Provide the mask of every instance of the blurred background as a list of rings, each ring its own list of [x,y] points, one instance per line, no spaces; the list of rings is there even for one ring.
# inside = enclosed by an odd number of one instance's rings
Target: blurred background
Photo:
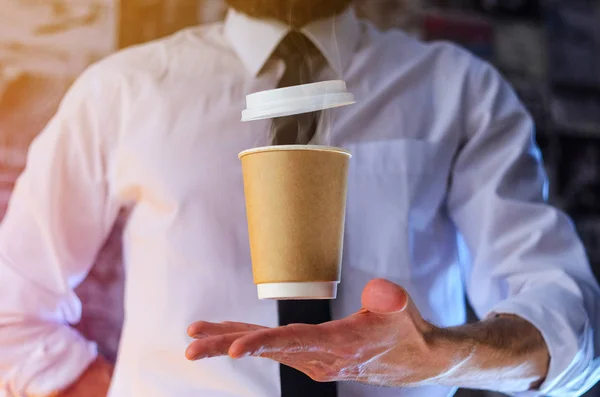
[[[372,21],[381,29],[399,28],[425,40],[449,40],[461,45],[494,64],[513,85],[537,122],[537,139],[542,149],[551,183],[550,197],[552,202],[565,210],[572,216],[586,246],[597,278],[600,273],[600,0],[355,0],[355,6],[359,15]],[[54,113],[63,95],[75,78],[90,64],[121,48],[159,38],[189,26],[220,21],[227,10],[222,0],[0,0],[0,219],[4,212],[16,177],[24,167],[27,147]],[[97,265],[78,291],[83,301],[84,317],[79,327],[86,336],[99,342],[101,352],[111,360],[116,356],[123,313],[120,229],[118,225],[99,256]],[[492,396],[490,393],[461,390],[460,396]],[[600,387],[595,387],[586,396],[600,396]]]

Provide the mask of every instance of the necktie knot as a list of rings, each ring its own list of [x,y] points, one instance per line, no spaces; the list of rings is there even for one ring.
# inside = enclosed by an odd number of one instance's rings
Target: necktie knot
[[[274,57],[283,61],[285,65],[285,72],[280,81],[278,87],[284,87],[315,82],[315,77],[325,64],[325,59],[317,47],[303,33],[296,31],[290,31],[280,43],[274,53]]]
[[[288,59],[301,57],[306,58],[316,57],[322,54],[321,53],[311,40],[306,37],[303,33],[296,31],[290,31],[279,44],[274,53],[275,56],[285,61]]]

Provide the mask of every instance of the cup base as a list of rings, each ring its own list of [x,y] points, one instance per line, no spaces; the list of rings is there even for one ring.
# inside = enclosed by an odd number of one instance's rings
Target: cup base
[[[282,283],[265,283],[257,285],[258,297],[262,300],[305,300],[328,299],[335,299],[337,295],[337,290],[338,282],[284,282]]]

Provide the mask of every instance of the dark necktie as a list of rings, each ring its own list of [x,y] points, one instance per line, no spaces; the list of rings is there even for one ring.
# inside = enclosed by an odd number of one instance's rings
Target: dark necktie
[[[286,68],[285,72],[279,83],[278,88],[314,82],[314,76],[325,64],[325,60],[319,50],[302,34],[298,32],[291,32],[282,41],[275,52],[274,56],[284,61]],[[317,131],[320,112],[313,112],[304,114],[276,118],[272,121],[271,140],[272,145],[297,144],[308,144]],[[295,323],[318,324],[331,320],[330,300],[288,300],[278,302],[279,323],[281,326]],[[304,374],[290,367],[281,365],[280,370],[282,397],[337,397],[337,388],[335,382],[325,383],[315,382]]]
[[[315,82],[314,78],[318,71],[322,69],[326,62],[322,54],[309,39],[301,33],[292,30],[281,42],[274,53],[274,57],[284,61],[285,71],[278,84],[279,88],[311,83]],[[320,112],[311,112],[302,114],[282,117],[273,119],[271,127],[271,145],[299,144],[308,144],[316,132],[319,119]]]

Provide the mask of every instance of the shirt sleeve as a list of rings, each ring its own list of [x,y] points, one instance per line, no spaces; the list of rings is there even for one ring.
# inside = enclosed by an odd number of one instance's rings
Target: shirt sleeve
[[[118,114],[110,111],[116,102],[116,89],[97,71],[90,69],[77,81],[64,98],[57,113],[44,130],[33,142],[29,150],[26,169],[17,181],[6,215],[0,227],[0,397],[43,396],[64,388],[76,380],[97,355],[95,344],[86,340],[69,325],[80,321],[81,304],[73,289],[86,277],[119,212],[117,201],[112,198],[107,177],[110,166],[110,151],[116,131]]]
[[[471,69],[466,89],[465,103],[468,108],[464,122],[466,135],[454,163],[448,199],[449,212],[459,231],[459,245],[465,272],[468,297],[478,316],[483,318],[493,313],[513,314],[528,320],[540,330],[549,348],[551,358],[548,376],[539,390],[517,393],[521,395],[577,396],[582,394],[600,379],[600,330],[600,292],[587,260],[586,254],[570,220],[563,212],[547,204],[547,180],[539,151],[534,140],[534,126],[531,118],[508,85],[496,71],[486,63],[477,61]],[[522,392],[518,390],[501,390],[507,392]]]

